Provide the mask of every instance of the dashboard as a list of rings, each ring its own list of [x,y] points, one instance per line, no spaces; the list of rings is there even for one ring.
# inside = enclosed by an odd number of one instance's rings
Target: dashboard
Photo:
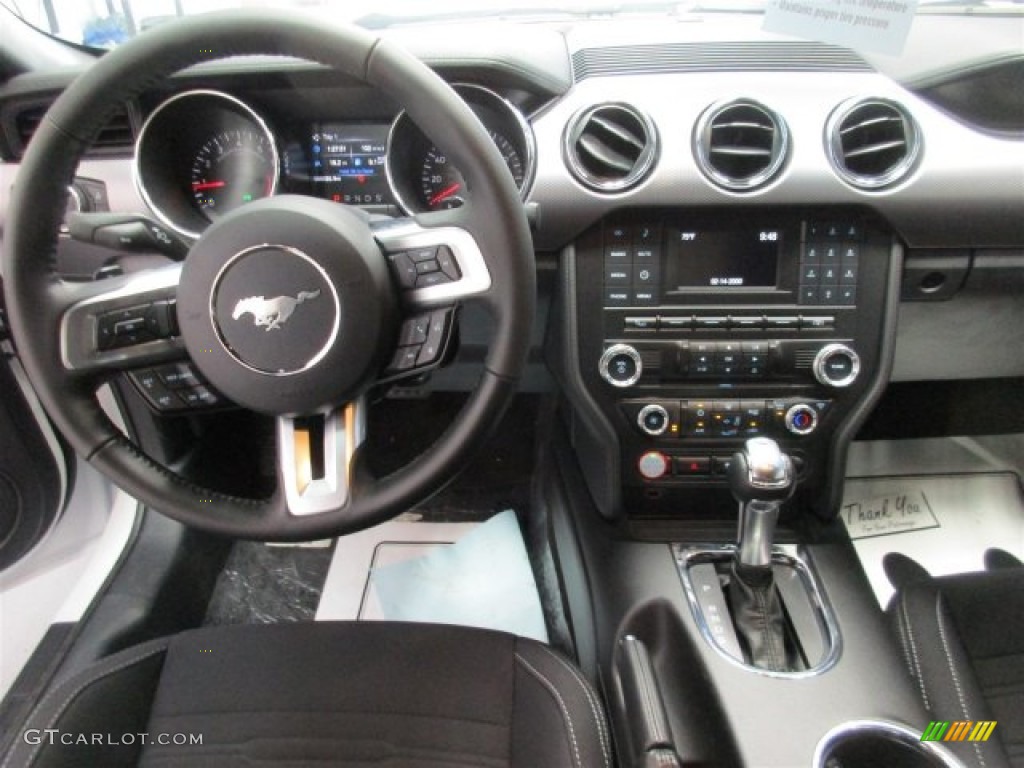
[[[662,25],[649,18],[529,24],[467,23],[458,40],[403,27],[384,32],[429,63],[468,103],[490,134],[527,208],[542,276],[535,361],[542,359],[572,407],[574,442],[591,494],[604,512],[707,509],[725,497],[723,460],[750,434],[771,434],[802,461],[802,485],[817,508],[832,510],[848,443],[890,380],[1024,376],[1024,312],[1019,293],[1024,256],[1024,117],[1018,89],[1004,87],[1020,72],[1019,20],[927,19],[912,33],[905,59],[871,58],[841,47],[765,34],[752,17],[710,14]],[[69,210],[133,212],[154,217],[188,242],[219,217],[258,198],[279,194],[306,195],[362,208],[371,215],[400,217],[464,205],[473,198],[440,137],[426,136],[411,118],[373,88],[306,62],[256,56],[194,66],[115,109],[70,187]],[[20,154],[46,109],[73,72],[19,74],[0,87],[0,227]],[[463,314],[462,346],[474,350],[484,319]],[[963,46],[928,46],[963,33]]]

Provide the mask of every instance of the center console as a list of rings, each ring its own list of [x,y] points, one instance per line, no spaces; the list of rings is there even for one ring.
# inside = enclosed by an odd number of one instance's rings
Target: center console
[[[579,450],[608,472],[591,472],[591,491],[604,514],[663,515],[682,509],[719,515],[730,455],[750,436],[772,436],[794,458],[804,500],[824,513],[838,501],[830,484],[845,457],[843,436],[851,430],[878,381],[883,364],[883,323],[891,274],[892,234],[866,212],[855,209],[758,210],[750,213],[670,210],[632,211],[610,217],[578,239],[571,268],[578,377]]]

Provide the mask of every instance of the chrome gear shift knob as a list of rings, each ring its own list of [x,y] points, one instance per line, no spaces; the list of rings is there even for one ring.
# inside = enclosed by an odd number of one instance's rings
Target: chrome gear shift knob
[[[737,560],[740,565],[756,567],[770,567],[775,527],[781,503],[791,496],[795,487],[793,463],[772,438],[758,437],[747,440],[742,450],[733,456],[728,475],[730,490],[740,505],[738,531]]]

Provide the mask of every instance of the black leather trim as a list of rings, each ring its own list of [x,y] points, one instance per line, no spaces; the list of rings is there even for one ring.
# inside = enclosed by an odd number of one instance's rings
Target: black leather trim
[[[935,578],[909,583],[894,596],[887,613],[904,654],[904,659],[925,706],[935,720],[999,721],[988,742],[946,743],[965,764],[985,768],[1010,765],[1009,752],[1018,753],[1024,731],[1024,613],[1024,568]],[[1021,765],[1019,757],[1013,764]]]

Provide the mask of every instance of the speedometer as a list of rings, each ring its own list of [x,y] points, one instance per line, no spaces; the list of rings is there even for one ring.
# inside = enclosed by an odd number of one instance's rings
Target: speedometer
[[[263,133],[249,128],[220,132],[208,140],[198,150],[191,165],[191,193],[197,207],[212,220],[246,203],[272,194],[276,185],[277,175],[276,161],[269,141]]]
[[[420,182],[421,202],[430,210],[455,208],[464,204],[465,182],[461,174],[449,161],[446,155],[435,147],[431,147],[423,161]],[[506,137],[494,130],[489,130],[489,134],[500,152],[518,188],[522,188],[525,175],[522,159],[519,153]]]

